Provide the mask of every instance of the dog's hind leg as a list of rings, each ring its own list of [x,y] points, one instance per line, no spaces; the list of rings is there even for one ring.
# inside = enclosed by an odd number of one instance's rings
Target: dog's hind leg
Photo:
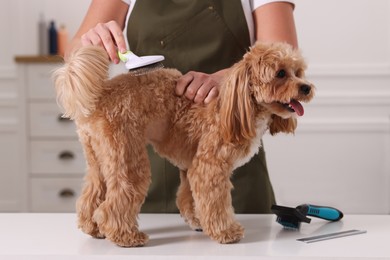
[[[176,203],[179,209],[181,215],[193,230],[200,231],[201,229],[200,223],[198,218],[196,217],[194,201],[191,190],[189,182],[187,176],[187,171],[182,171],[181,169],[180,174],[180,178],[181,182],[179,188],[178,187],[177,198]]]
[[[97,224],[93,220],[93,215],[95,210],[104,200],[106,189],[102,174],[101,176],[99,163],[95,155],[95,152],[92,147],[91,138],[88,134],[81,131],[79,131],[80,140],[83,144],[84,152],[87,162],[87,173],[85,177],[85,180],[81,195],[78,199],[76,206],[78,217],[78,225],[81,230],[86,233],[94,237],[98,238],[102,238],[104,237],[99,231]]]
[[[192,168],[189,169],[187,175],[192,190],[196,208],[203,231],[213,239],[223,244],[237,242],[244,236],[244,228],[234,219],[234,211],[232,206],[231,195],[232,185],[230,179],[230,171],[226,165],[226,163],[221,160],[218,161],[214,156],[207,158],[203,152],[201,157],[200,155],[194,159]]]
[[[100,134],[100,140],[101,146],[99,150],[99,159],[101,164],[101,168],[107,188],[105,200],[95,211],[94,219],[98,225],[100,231],[110,240],[120,246],[129,247],[143,246],[148,240],[148,236],[138,230],[137,216],[146,196],[150,181],[150,166],[144,140],[138,137],[127,136],[138,131],[128,128],[126,131],[114,130],[112,126],[108,126],[104,133]]]

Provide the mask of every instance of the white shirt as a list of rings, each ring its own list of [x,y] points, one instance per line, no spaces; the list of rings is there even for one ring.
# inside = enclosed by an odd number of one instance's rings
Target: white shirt
[[[241,0],[241,1],[243,8],[244,13],[247,23],[250,35],[250,39],[252,44],[255,42],[254,30],[254,26],[252,12],[261,6],[272,2],[288,2],[294,5],[294,0]],[[121,0],[124,2],[128,4],[129,5],[129,9],[127,17],[128,20],[129,15],[131,12],[133,8],[136,1],[137,0]]]

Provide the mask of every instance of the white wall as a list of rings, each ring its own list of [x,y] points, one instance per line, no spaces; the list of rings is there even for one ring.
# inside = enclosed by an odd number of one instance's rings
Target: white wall
[[[270,172],[279,203],[292,206],[304,202],[331,204],[351,213],[390,213],[390,87],[390,0],[296,0],[295,14],[301,48],[309,64],[308,77],[317,85],[317,95],[312,104],[306,106],[306,114],[300,121],[300,125],[295,136],[266,137],[265,142]],[[90,1],[70,0],[0,0],[0,32],[2,36],[0,43],[0,137],[0,144],[9,145],[10,140],[17,140],[9,129],[16,129],[19,121],[14,117],[17,101],[16,83],[18,77],[13,59],[15,55],[37,54],[38,50],[37,25],[40,13],[44,13],[47,20],[55,19],[58,24],[65,23],[70,34],[74,34],[88,7]],[[14,163],[4,160],[10,168],[14,167]]]
[[[296,205],[305,202],[334,205],[350,213],[390,213],[390,85],[390,0],[350,0],[332,1],[318,0],[312,1],[296,0],[296,9],[295,14],[301,47],[309,65],[308,76],[317,85],[317,95],[313,102],[306,107],[306,114],[301,120],[295,136],[266,137],[265,142],[269,168],[279,204]]]

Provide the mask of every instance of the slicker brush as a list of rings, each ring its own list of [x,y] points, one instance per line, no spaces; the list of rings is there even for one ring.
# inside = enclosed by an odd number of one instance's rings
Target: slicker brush
[[[165,58],[164,56],[160,55],[137,56],[133,52],[129,51],[125,52],[127,53],[122,53],[118,51],[118,56],[123,63],[124,61],[126,69],[128,69],[130,74],[137,76],[149,73],[156,70],[163,68],[164,66],[162,62]]]
[[[330,221],[337,221],[343,218],[343,213],[339,210],[333,207],[310,205],[312,204],[302,204],[295,208],[273,205],[272,204],[271,211],[277,215],[276,221],[280,224],[286,229],[297,230],[299,229],[302,222],[309,223],[311,222],[311,219],[306,216],[311,216],[319,218]]]

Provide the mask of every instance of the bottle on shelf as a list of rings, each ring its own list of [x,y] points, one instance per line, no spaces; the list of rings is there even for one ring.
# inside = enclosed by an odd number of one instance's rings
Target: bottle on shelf
[[[68,43],[68,32],[66,26],[63,24],[61,24],[58,31],[58,54],[63,57],[64,55],[65,50]]]
[[[51,21],[50,24],[48,31],[49,39],[49,54],[52,55],[57,55],[58,53],[58,33],[56,28],[55,23],[54,21]]]

